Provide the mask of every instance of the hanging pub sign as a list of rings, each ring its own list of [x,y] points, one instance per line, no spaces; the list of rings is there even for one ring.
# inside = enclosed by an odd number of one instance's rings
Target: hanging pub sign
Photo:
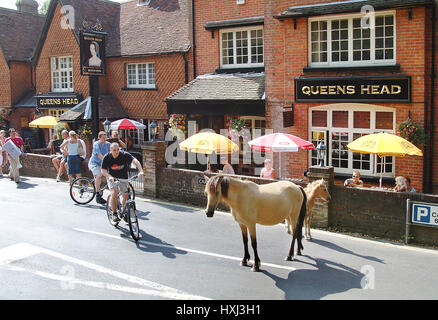
[[[81,75],[88,76],[103,76],[106,74],[105,57],[105,37],[106,33],[93,31],[82,31],[80,37],[80,51],[81,71]]]
[[[353,76],[349,77],[301,78],[295,78],[295,100],[298,102],[402,102],[409,103],[411,100],[411,80],[409,76]]]

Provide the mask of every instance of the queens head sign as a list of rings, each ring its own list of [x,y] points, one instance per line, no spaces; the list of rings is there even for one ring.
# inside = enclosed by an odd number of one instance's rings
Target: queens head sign
[[[295,79],[295,101],[300,102],[400,102],[409,103],[411,99],[411,82],[409,76],[347,76],[345,77],[328,77],[324,78],[318,77],[299,78]]]
[[[81,75],[88,76],[103,76],[106,74],[105,55],[105,39],[106,33],[93,31],[82,31],[80,37],[80,51],[81,71]]]

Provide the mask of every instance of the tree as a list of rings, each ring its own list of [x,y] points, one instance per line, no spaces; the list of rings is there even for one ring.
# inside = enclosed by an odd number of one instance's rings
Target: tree
[[[50,3],[50,0],[44,0],[44,1],[39,9],[39,14],[45,15],[47,14]]]

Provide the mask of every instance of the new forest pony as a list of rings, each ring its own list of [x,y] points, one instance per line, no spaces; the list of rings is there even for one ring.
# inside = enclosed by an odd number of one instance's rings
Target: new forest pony
[[[248,249],[248,229],[251,238],[251,242],[254,253],[254,263],[252,271],[259,271],[260,265],[260,260],[257,251],[256,228],[256,224],[267,225],[275,225],[286,220],[294,227],[291,245],[286,260],[290,261],[293,259],[295,239],[298,243],[297,255],[301,255],[302,245],[302,229],[306,211],[306,195],[303,189],[292,182],[286,181],[282,181],[261,185],[248,181],[244,181],[221,175],[210,178],[205,177],[207,181],[205,192],[208,198],[206,214],[209,218],[213,217],[215,211],[221,201],[225,202],[231,209],[231,213],[241,229],[242,236],[244,247],[244,256],[241,262],[241,266],[247,266],[250,256]]]
[[[313,213],[312,211],[315,205],[316,199],[321,199],[325,202],[331,198],[327,188],[327,184],[323,179],[319,179],[321,180],[316,180],[309,184],[304,188],[307,198],[307,206],[305,220],[304,219],[305,239],[310,240],[312,239],[310,231],[310,226]],[[286,222],[287,226],[286,226],[288,233],[292,233],[291,226],[287,220]]]

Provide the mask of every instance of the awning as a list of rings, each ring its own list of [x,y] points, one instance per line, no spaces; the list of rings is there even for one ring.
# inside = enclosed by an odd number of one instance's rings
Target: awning
[[[349,0],[345,1],[340,1],[307,5],[294,6],[290,7],[285,11],[273,17],[278,19],[306,17],[351,12],[361,12],[361,9],[365,6],[370,6],[374,8],[374,10],[379,10],[418,6],[423,5],[429,5],[433,4],[434,0]]]
[[[213,30],[222,28],[237,27],[247,26],[254,25],[260,25],[264,24],[264,16],[259,16],[255,17],[251,17],[247,18],[235,19],[216,21],[207,22],[204,26],[206,30]]]
[[[115,96],[111,95],[99,95],[99,119],[116,119],[123,118],[128,116],[126,112],[123,108],[120,103]],[[60,116],[60,121],[74,121],[84,119],[92,119],[91,106],[91,97],[87,97],[86,99]]]
[[[30,91],[21,98],[17,103],[13,105],[13,108],[37,108],[37,100],[35,94],[35,92],[31,91]]]
[[[237,74],[209,74],[198,77],[194,80],[174,93],[166,99],[168,114],[175,113],[187,114],[220,115],[242,115],[265,116],[265,73],[239,73]]]

